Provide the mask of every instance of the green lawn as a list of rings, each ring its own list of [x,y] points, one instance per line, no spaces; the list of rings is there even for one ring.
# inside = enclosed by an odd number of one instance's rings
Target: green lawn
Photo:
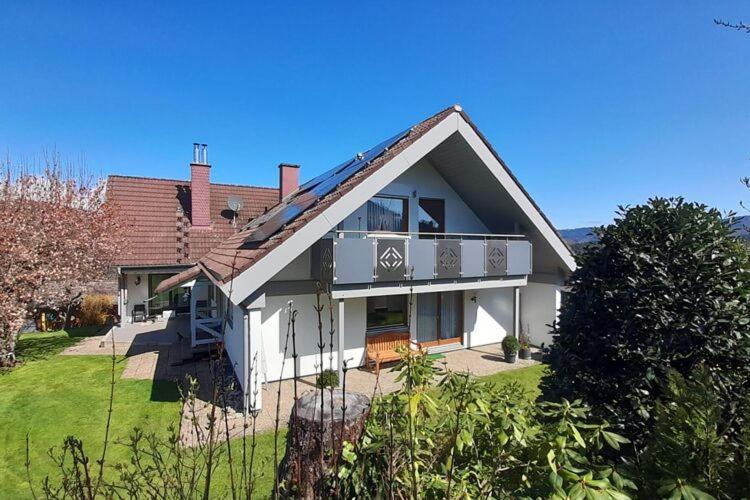
[[[87,450],[97,454],[101,449],[108,400],[111,358],[106,356],[64,356],[57,353],[79,340],[80,331],[71,334],[62,331],[52,333],[24,335],[19,343],[17,353],[24,364],[0,376],[0,440],[3,444],[0,455],[0,498],[22,498],[30,495],[24,464],[25,458],[25,435],[29,432],[31,447],[32,478],[37,488],[43,477],[54,472],[47,450],[53,446],[59,446],[66,435],[75,435],[82,439]],[[116,382],[112,431],[115,437],[125,437],[132,427],[139,426],[160,429],[178,417],[178,393],[174,384],[148,381],[118,380],[125,365],[123,357],[116,359]],[[123,447],[113,446],[110,458],[122,460],[126,458]]]
[[[519,383],[529,394],[529,399],[536,399],[541,393],[538,386],[541,379],[547,369],[546,365],[534,365],[534,366],[507,371],[498,373],[484,377],[484,380],[495,382],[499,384],[515,381]]]
[[[25,364],[0,375],[0,498],[31,498],[25,467],[25,435],[29,432],[31,444],[32,480],[38,492],[41,481],[47,474],[54,475],[55,471],[46,451],[53,446],[60,446],[65,436],[72,434],[82,439],[91,456],[97,458],[101,450],[108,400],[111,358],[107,356],[65,356],[58,353],[84,336],[97,334],[95,329],[80,329],[69,333],[64,331],[42,334],[25,334],[20,340],[16,354]],[[111,434],[115,438],[125,438],[134,427],[165,432],[169,424],[177,421],[180,403],[176,385],[169,382],[119,379],[126,363],[123,357],[117,357],[114,411]],[[273,484],[273,433],[258,435],[258,492],[270,492]],[[538,393],[537,386],[544,367],[536,366],[496,374],[486,378],[500,382],[518,380],[535,397]],[[114,444],[109,449],[107,463],[125,462],[129,456],[123,446]],[[219,469],[213,495],[220,497],[226,491],[227,471],[225,467]],[[232,441],[233,453],[240,453],[242,441]],[[279,440],[281,454],[285,443],[282,435]]]

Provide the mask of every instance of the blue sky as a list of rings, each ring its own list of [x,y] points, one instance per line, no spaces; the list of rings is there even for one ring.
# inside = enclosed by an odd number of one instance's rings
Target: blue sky
[[[213,181],[275,186],[279,162],[301,163],[304,180],[453,103],[461,104],[555,224],[561,228],[610,222],[617,204],[638,204],[653,195],[679,195],[726,210],[737,210],[739,200],[750,198],[737,179],[750,173],[750,35],[714,26],[713,18],[750,21],[750,2],[699,2],[461,2],[280,2],[219,6],[214,3],[118,2],[50,2],[13,1],[3,3],[0,51],[0,152],[17,161],[36,161],[49,149],[98,173],[187,178],[192,141],[208,142]]]

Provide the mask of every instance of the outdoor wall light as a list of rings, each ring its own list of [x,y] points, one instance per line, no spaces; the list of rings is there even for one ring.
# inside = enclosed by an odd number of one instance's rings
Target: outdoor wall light
[[[136,286],[140,285],[141,281],[141,276],[139,275],[137,275],[135,279],[135,284]]]
[[[470,298],[470,299],[472,302],[477,303],[477,299],[478,301],[477,295],[475,295]]]

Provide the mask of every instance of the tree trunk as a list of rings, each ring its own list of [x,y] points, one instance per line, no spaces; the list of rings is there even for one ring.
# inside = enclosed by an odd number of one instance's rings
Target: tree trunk
[[[71,323],[74,306],[81,297],[83,293],[79,291],[74,297],[69,299],[67,304],[63,329],[67,331],[71,328]]]
[[[279,484],[283,485],[284,497],[294,497],[308,499],[329,497],[325,489],[325,477],[337,462],[344,442],[356,443],[361,435],[370,409],[369,398],[363,394],[347,392],[346,398],[340,389],[333,390],[333,420],[331,416],[331,392],[325,388],[323,406],[323,426],[321,430],[321,404],[319,391],[310,391],[302,395],[293,409],[290,417],[287,438],[286,452],[279,468]],[[321,445],[323,452],[323,463],[321,463]],[[341,409],[345,399],[345,412]]]

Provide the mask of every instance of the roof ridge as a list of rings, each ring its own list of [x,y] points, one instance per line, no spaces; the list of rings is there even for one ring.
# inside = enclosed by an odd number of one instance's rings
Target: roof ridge
[[[142,176],[131,175],[113,174],[108,174],[108,178],[116,177],[120,178],[131,179],[154,180],[172,182],[187,183],[191,182],[189,180],[179,179],[165,178]]]
[[[250,185],[237,184],[227,183],[220,183],[210,182],[211,185],[215,185],[235,187],[246,188],[261,189],[278,191],[280,189],[277,187]]]
[[[108,178],[114,178],[112,177],[127,179],[133,179],[148,180],[181,183],[188,184],[192,181],[188,180],[141,176],[114,174],[108,174]],[[268,186],[262,186],[247,184],[238,184],[214,182],[210,182],[210,185],[221,186],[226,186],[244,188],[271,190],[277,191],[280,188]]]

